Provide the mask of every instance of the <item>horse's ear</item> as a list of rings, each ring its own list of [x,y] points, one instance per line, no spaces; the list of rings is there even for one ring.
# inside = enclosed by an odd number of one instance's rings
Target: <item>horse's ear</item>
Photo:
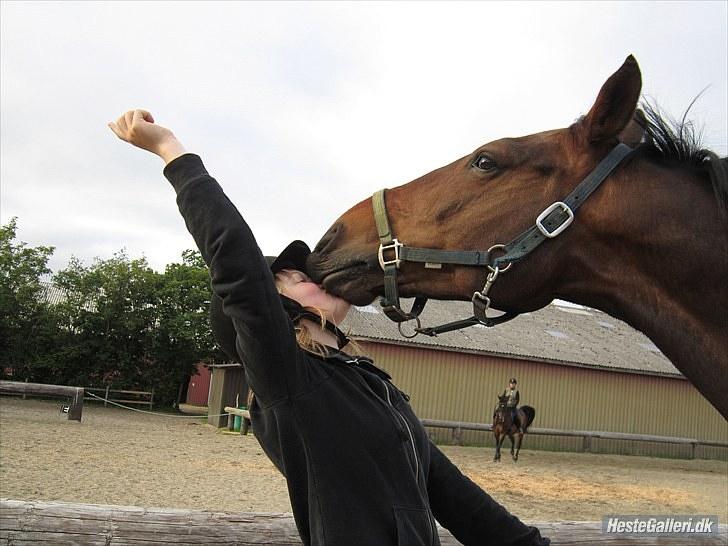
[[[638,146],[645,139],[645,128],[647,124],[646,118],[644,112],[638,108],[635,112],[633,117],[627,125],[621,132],[618,137],[619,141],[632,147]]]
[[[623,64],[603,85],[593,106],[580,123],[587,142],[592,143],[615,138],[625,129],[633,117],[641,91],[641,73],[636,59],[630,54]]]

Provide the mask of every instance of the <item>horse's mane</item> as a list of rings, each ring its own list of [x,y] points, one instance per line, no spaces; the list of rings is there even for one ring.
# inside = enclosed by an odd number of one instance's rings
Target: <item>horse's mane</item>
[[[710,150],[703,148],[702,139],[702,131],[696,129],[692,121],[687,118],[688,112],[697,99],[697,96],[688,107],[680,120],[676,120],[662,113],[658,106],[643,99],[641,106],[645,116],[639,120],[645,131],[645,142],[639,147],[646,153],[653,157],[667,161],[674,161],[703,170],[710,179],[722,218],[728,222],[728,158],[721,158]]]

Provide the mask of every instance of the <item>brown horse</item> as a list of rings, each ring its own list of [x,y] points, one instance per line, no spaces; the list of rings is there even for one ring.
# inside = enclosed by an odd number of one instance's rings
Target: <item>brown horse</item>
[[[510,409],[507,407],[508,395],[498,395],[499,402],[494,412],[492,428],[496,443],[496,451],[493,461],[500,461],[501,455],[501,446],[506,436],[510,439],[511,445],[511,455],[514,461],[517,461],[524,435],[535,418],[535,409],[530,406],[521,406],[517,411],[518,426],[513,422]],[[518,441],[514,451],[514,434],[518,433]]]
[[[490,142],[454,162],[410,182],[371,199],[364,200],[341,216],[319,242],[308,261],[309,274],[329,291],[361,306],[384,294],[386,285],[397,287],[402,296],[469,300],[514,314],[536,310],[559,298],[602,310],[644,332],[724,417],[728,418],[728,227],[725,210],[728,199],[728,161],[700,148],[687,122],[665,122],[653,107],[645,105],[646,117],[636,108],[641,90],[641,74],[636,60],[632,56],[605,82],[589,112],[569,127],[516,138],[506,138]],[[634,150],[613,162],[602,185],[584,194],[580,181],[604,170],[600,163],[618,149]],[[408,246],[468,251],[419,261],[412,256],[422,249],[410,248],[410,262],[402,254]],[[375,225],[375,208],[392,224]],[[384,282],[382,270],[392,270],[399,276]],[[585,203],[573,218],[580,199]],[[518,237],[531,226],[531,235]]]

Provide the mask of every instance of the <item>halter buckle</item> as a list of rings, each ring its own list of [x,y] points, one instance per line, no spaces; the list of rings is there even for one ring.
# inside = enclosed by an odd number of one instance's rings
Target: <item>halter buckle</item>
[[[553,203],[548,207],[537,217],[535,225],[544,236],[548,238],[553,238],[557,236],[567,228],[572,222],[574,218],[574,214],[572,210],[568,205],[561,201]],[[567,219],[553,231],[549,231],[543,224],[543,220],[552,212],[560,207],[563,212],[567,214]]]
[[[385,245],[381,243],[378,252],[378,258],[380,266],[385,271],[385,266],[394,265],[396,269],[399,269],[401,263],[400,250],[404,245],[395,238],[392,243]],[[384,256],[384,252],[394,250],[394,258],[390,260],[385,260]]]

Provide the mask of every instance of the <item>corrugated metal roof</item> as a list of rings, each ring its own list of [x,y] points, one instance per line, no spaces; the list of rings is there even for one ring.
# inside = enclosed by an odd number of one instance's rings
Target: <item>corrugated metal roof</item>
[[[39,282],[40,288],[38,296],[40,300],[51,305],[56,305],[64,302],[69,299],[69,293],[63,288],[49,282]],[[82,308],[93,313],[96,309],[96,303],[92,301],[86,301]]]
[[[452,351],[459,351],[549,362],[579,366],[660,375],[678,376],[682,375],[645,335],[622,322],[598,310],[565,303],[552,304],[538,311],[521,315],[511,321],[492,328],[487,328],[479,325],[433,337],[420,335],[412,339],[401,337],[396,324],[386,317],[377,303],[361,308],[353,308],[342,326],[343,331],[349,331],[354,338]],[[472,305],[466,302],[447,302],[430,300],[421,316],[422,326],[433,326],[472,316]],[[410,323],[403,327],[407,333],[412,331]],[[410,302],[403,302],[403,308],[409,308]]]
[[[66,292],[65,290],[50,283],[40,282],[41,290],[39,294],[39,298],[46,303],[54,305],[64,302],[67,298]]]

